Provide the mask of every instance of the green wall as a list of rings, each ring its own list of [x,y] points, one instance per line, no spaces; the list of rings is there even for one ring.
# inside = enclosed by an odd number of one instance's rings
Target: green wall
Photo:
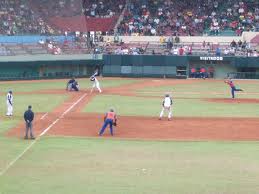
[[[242,67],[259,67],[259,57],[224,57],[220,59],[212,59],[210,58],[205,60],[200,58],[200,56],[177,56],[155,55],[104,55],[103,58],[104,62],[103,75],[106,76],[118,76],[141,77],[179,77],[179,69],[183,70],[185,67],[187,75],[192,64],[198,67],[204,66],[205,68],[212,65],[215,69],[215,78],[222,78],[226,77],[228,73],[232,72],[237,72],[237,68]]]
[[[106,55],[102,58],[104,59],[103,76],[120,76],[143,77],[164,77],[162,76],[171,77],[177,77],[177,66],[188,66],[188,62],[187,57],[173,56],[161,56],[151,55],[147,56],[143,55]]]
[[[74,76],[89,76],[93,71],[96,65],[103,67],[102,72],[103,76],[151,77],[172,77],[185,78],[189,71],[190,65],[201,66],[205,66],[213,65],[215,69],[215,74],[216,78],[223,78],[229,73],[237,72],[237,69],[241,67],[250,67],[259,68],[259,57],[225,57],[221,60],[209,59],[204,60],[197,56],[178,56],[156,55],[104,55],[98,59],[84,58],[84,55],[80,55],[78,59],[74,59],[77,57],[67,57],[63,60],[59,59],[46,60],[41,57],[36,57],[42,60],[37,60],[19,61],[18,58],[13,61],[11,56],[8,61],[0,61],[0,79],[29,79],[50,78],[54,78]]]
[[[75,76],[89,76],[93,71],[97,64],[98,65],[103,66],[103,60],[67,60],[65,61],[32,61],[14,62],[0,62],[0,79],[4,80],[21,79],[30,79],[51,78],[59,78]]]

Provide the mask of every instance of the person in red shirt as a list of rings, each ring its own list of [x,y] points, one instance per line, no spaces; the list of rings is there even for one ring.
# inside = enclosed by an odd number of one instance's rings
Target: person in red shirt
[[[203,66],[200,70],[200,78],[206,79],[204,78],[208,77],[206,75],[206,70]]]
[[[104,132],[108,124],[110,127],[110,133],[113,137],[113,125],[116,126],[117,124],[117,118],[116,114],[113,109],[110,109],[110,111],[106,113],[105,117],[104,118],[104,123],[99,133],[99,137],[100,135],[101,137]]]
[[[196,68],[192,67],[191,70],[191,76],[190,74],[191,78],[195,78],[196,76]]]
[[[235,96],[235,91],[244,91],[241,89],[237,89],[234,84],[231,78],[227,79],[229,80],[224,80],[224,82],[228,84],[230,86],[231,90],[232,97],[234,100]]]
[[[182,55],[184,54],[184,50],[181,46],[179,50],[179,55],[183,56]]]

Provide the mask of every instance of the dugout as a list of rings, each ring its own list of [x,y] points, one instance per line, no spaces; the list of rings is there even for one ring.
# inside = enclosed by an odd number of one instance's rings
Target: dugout
[[[203,56],[201,57],[189,57],[188,72],[188,77],[192,78],[194,77],[198,78],[202,68],[204,68],[206,72],[205,73],[205,77],[210,78],[223,78],[227,77],[228,73],[231,72],[237,72],[237,69],[234,64],[232,58],[218,57],[211,57]],[[192,71],[193,67],[196,71],[196,76],[192,75]]]
[[[259,79],[259,57],[252,57],[230,56],[214,57],[202,56],[198,57],[192,56],[193,57],[189,57],[189,68],[188,66],[189,75],[190,77],[191,72],[191,68],[195,68],[198,70],[203,67],[207,69],[208,75],[209,73],[209,69],[212,68],[214,72],[213,73],[213,78],[220,78],[231,77],[235,79]]]
[[[208,74],[210,68],[213,72],[209,77],[221,79],[230,76],[236,79],[244,78],[247,79],[259,79],[259,57],[249,57],[221,56],[217,57],[213,56],[181,56],[159,55],[104,55],[103,58],[104,62],[103,71],[104,76],[136,77],[156,77],[161,78],[165,77],[172,78],[189,78],[191,73],[191,68],[193,67],[199,71],[203,66]]]

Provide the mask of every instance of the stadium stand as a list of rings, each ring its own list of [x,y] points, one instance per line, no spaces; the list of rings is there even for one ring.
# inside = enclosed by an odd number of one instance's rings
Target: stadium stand
[[[4,56],[9,55],[64,54],[105,53],[128,54],[152,54],[181,55],[215,55],[217,49],[224,55],[252,55],[258,44],[258,36],[254,38],[251,42],[244,44],[244,39],[241,46],[232,47],[229,42],[204,42],[194,43],[189,41],[181,42],[177,36],[214,35],[241,35],[243,31],[259,31],[259,1],[255,0],[245,0],[241,1],[229,0],[199,0],[195,1],[181,0],[120,0],[116,1],[108,0],[60,0],[56,1],[50,0],[2,0],[0,4],[0,34],[11,36],[14,35],[36,34],[47,35],[61,35],[74,37],[72,39],[60,41],[51,40],[40,42],[32,42],[10,43],[2,42],[0,49],[0,55]],[[103,43],[97,36],[91,36],[83,32],[91,31],[104,33],[111,32],[117,27],[115,38],[118,35],[136,35],[161,36],[160,40],[156,42],[149,41],[124,43],[120,40]]]
[[[2,0],[0,3],[0,34],[10,35],[23,34],[62,34],[66,31],[74,32],[77,31],[100,31],[104,33],[112,30],[117,26],[117,32],[121,35],[130,35],[134,34],[143,35],[189,35],[200,35],[204,34],[211,35],[241,35],[243,31],[259,31],[259,0],[244,0],[240,1],[232,0],[199,0],[195,1],[183,0],[180,1],[176,0],[119,0],[115,1],[111,0],[60,0],[56,1],[50,0],[10,0]],[[118,17],[123,13],[122,21]],[[119,21],[119,25],[115,24]],[[126,8],[125,12],[122,11]]]
[[[0,1],[0,34],[8,35],[25,34],[54,34],[55,32],[39,15],[39,14],[35,12],[31,9],[29,4],[28,1],[24,0],[4,0]]]
[[[58,1],[44,0],[43,3],[38,4],[35,0],[31,2],[35,11],[36,9],[38,13],[55,28],[62,32],[68,31],[72,32],[77,31],[83,32],[88,31],[98,31],[105,32],[113,30],[119,16],[123,9],[125,5],[125,1],[123,0],[114,1],[110,0],[101,1],[93,0],[62,0]]]
[[[231,0],[226,1],[222,0],[210,1],[212,0],[199,0],[195,1],[183,0],[179,1],[167,0],[148,0],[146,1],[132,0],[130,5],[124,15],[124,19],[118,27],[118,32],[122,35],[131,35],[133,34],[154,36],[155,35],[192,35],[201,35],[205,33],[209,35],[234,35],[234,33],[241,35],[242,31],[258,31],[259,23],[259,2],[256,0],[245,0],[241,1]]]

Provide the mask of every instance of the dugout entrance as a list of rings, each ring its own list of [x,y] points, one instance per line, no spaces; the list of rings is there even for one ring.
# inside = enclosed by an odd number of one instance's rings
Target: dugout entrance
[[[235,72],[237,71],[235,67],[232,65],[231,61],[225,60],[223,60],[223,57],[201,57],[197,58],[194,58],[189,61],[188,70],[188,77],[191,78],[204,78],[202,77],[209,78],[223,78],[227,77],[230,72]]]

